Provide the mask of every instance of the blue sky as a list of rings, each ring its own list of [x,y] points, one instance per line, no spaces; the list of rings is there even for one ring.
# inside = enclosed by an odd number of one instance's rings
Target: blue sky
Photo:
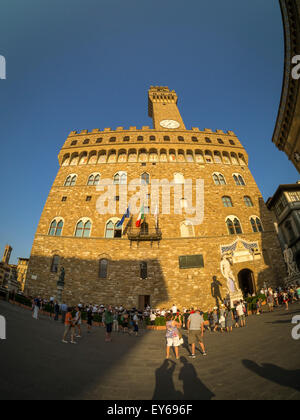
[[[251,170],[265,199],[272,195],[280,183],[291,183],[298,180],[298,173],[283,153],[278,151],[271,141],[281,93],[283,66],[283,33],[279,3],[275,0],[209,0],[162,0],[42,0],[2,0],[0,20],[0,55],[5,55],[7,62],[7,80],[0,80],[1,177],[0,236],[0,253],[8,242],[14,247],[12,262],[16,262],[18,256],[29,257],[34,236],[44,204],[58,169],[57,155],[69,132],[75,130],[135,125],[139,127],[152,124],[147,115],[147,90],[150,85],[164,85],[176,90],[179,97],[179,107],[187,128],[193,127],[232,130],[236,133],[249,154]]]

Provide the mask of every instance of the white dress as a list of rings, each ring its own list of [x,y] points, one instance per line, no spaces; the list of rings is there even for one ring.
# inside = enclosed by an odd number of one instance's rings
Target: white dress
[[[39,308],[36,304],[34,307],[33,316],[34,319],[38,319],[39,312]]]

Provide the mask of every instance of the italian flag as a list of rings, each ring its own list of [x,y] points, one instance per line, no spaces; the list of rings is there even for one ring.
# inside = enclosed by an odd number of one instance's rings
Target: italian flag
[[[136,227],[138,228],[142,226],[140,225],[144,222],[145,218],[144,209],[144,205],[143,205],[139,214],[138,218],[136,222]]]

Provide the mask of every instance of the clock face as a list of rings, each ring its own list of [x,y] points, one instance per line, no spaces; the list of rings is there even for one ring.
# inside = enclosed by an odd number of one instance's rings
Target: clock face
[[[180,123],[174,120],[164,120],[160,122],[160,125],[164,128],[175,129],[179,127],[180,127]]]

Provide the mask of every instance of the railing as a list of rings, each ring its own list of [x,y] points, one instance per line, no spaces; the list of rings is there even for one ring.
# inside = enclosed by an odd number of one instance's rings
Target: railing
[[[160,229],[156,228],[150,228],[146,229],[138,228],[130,228],[127,234],[128,235],[128,239],[132,241],[160,241],[162,238],[162,233]]]

